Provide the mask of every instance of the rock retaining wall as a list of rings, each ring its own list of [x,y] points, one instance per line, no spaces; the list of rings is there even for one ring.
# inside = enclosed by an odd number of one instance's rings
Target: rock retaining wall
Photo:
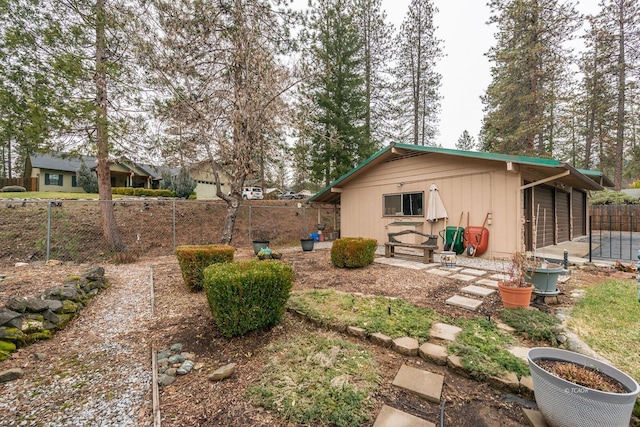
[[[0,308],[0,361],[8,358],[10,353],[18,348],[32,343],[37,340],[51,338],[55,332],[64,328],[72,318],[74,318],[90,299],[102,290],[107,288],[108,284],[104,276],[104,267],[91,267],[79,276],[69,276],[61,286],[54,286],[46,290],[38,296],[30,297],[11,297],[5,303],[4,308]]]

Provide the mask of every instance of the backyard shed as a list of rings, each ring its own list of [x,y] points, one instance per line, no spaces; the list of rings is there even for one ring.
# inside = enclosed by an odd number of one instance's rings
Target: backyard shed
[[[366,237],[378,239],[379,245],[387,240],[387,234],[408,229],[429,234],[437,234],[447,226],[456,226],[462,213],[462,228],[468,224],[481,227],[486,217],[486,227],[490,234],[488,250],[481,256],[491,258],[509,257],[514,251],[529,250],[573,239],[586,234],[588,226],[588,192],[612,185],[609,179],[597,171],[577,170],[568,164],[550,159],[456,150],[403,144],[390,144],[313,196],[309,203],[339,204],[341,213],[340,233],[342,237]],[[427,222],[425,215],[431,184],[436,185],[449,216],[448,221]],[[443,241],[439,238],[439,245],[442,250]]]

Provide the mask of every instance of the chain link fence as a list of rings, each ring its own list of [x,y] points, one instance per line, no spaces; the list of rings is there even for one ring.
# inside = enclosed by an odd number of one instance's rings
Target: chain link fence
[[[116,254],[111,251],[102,234],[100,203],[112,203],[119,235],[126,248],[126,252],[139,257],[153,257],[173,254],[176,246],[192,244],[212,244],[220,241],[227,212],[227,204],[221,201],[203,201],[139,199],[119,199],[112,201],[82,200],[22,201],[10,200],[0,202],[0,265],[11,265],[17,262],[47,261],[51,259],[80,263],[112,260]],[[295,202],[257,202],[253,201],[240,205],[231,244],[237,247],[250,246],[253,240],[270,240],[272,246],[291,245],[317,231],[317,223],[326,225],[325,233],[336,233],[339,228],[339,211],[332,207],[309,206]]]

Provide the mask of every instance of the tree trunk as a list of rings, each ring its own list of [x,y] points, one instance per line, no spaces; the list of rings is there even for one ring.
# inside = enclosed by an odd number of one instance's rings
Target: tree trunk
[[[108,125],[107,114],[106,58],[106,47],[105,28],[106,24],[105,7],[105,0],[96,0],[96,69],[94,78],[96,89],[96,103],[97,169],[102,227],[103,235],[110,249],[114,251],[123,251],[125,247],[120,238],[114,214],[112,201],[109,161]]]
[[[619,40],[618,65],[618,81],[617,112],[616,140],[615,149],[615,164],[614,187],[615,191],[620,191],[622,187],[623,151],[624,146],[625,112],[625,95],[626,75],[625,52],[625,30],[624,17],[625,5],[620,1],[619,8]]]
[[[227,202],[227,213],[225,219],[222,236],[220,242],[221,244],[225,244],[227,245],[231,244],[234,229],[240,204],[237,195],[232,194]]]

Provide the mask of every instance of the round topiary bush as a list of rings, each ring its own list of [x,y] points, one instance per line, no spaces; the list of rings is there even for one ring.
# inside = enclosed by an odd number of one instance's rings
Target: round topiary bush
[[[331,251],[331,259],[334,266],[341,268],[354,268],[363,267],[372,263],[374,259],[375,251],[377,247],[377,242],[375,239],[363,238],[342,238],[334,241]]]
[[[261,261],[255,259],[230,263],[214,264],[204,270],[204,287],[214,320],[224,336],[229,337],[242,335],[250,331],[271,327],[280,322],[285,312],[294,279],[294,272],[291,266],[276,260]]]
[[[227,245],[185,245],[176,247],[176,255],[178,259],[184,281],[190,291],[199,291],[203,289],[203,273],[205,268],[213,264],[233,261],[235,249],[231,246]]]

